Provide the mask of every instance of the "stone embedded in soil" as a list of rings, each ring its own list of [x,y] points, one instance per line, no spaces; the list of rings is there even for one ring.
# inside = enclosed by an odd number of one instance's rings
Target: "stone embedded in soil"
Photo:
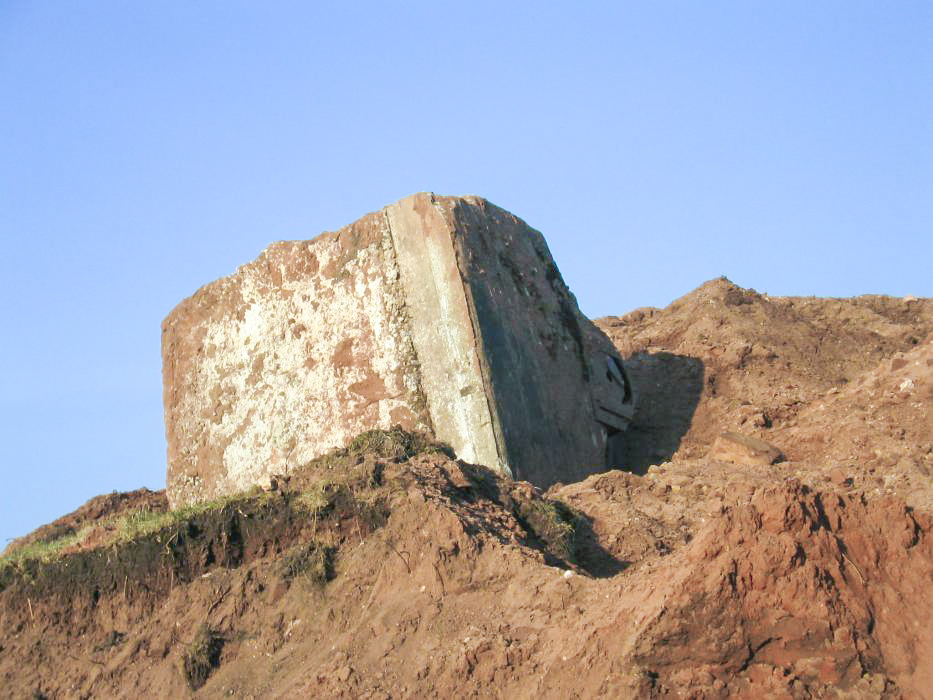
[[[603,333],[580,313],[550,255],[542,235],[511,214],[479,198],[417,194],[369,215],[342,230],[309,241],[276,243],[231,276],[205,286],[173,310],[162,326],[165,418],[168,447],[167,495],[173,507],[243,491],[276,474],[286,475],[367,430],[399,427],[425,432],[453,447],[461,458],[542,485],[578,479],[615,461],[614,447],[633,414],[633,396],[618,353]]]
[[[761,464],[770,465],[782,461],[784,457],[783,453],[776,447],[760,439],[734,432],[724,432],[716,439],[708,455],[710,459],[739,464]]]

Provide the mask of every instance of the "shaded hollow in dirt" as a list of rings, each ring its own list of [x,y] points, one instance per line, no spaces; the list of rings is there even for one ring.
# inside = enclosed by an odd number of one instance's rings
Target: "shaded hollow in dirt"
[[[667,352],[641,352],[630,356],[626,362],[626,369],[638,400],[634,417],[621,450],[621,463],[627,470],[643,475],[649,466],[671,459],[680,446],[681,441],[690,429],[696,409],[704,389],[704,367],[701,359]]]

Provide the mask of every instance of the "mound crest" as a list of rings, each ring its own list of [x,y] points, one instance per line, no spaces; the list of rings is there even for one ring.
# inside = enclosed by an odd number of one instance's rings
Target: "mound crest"
[[[719,279],[663,309],[645,309],[599,322],[616,344],[640,398],[622,453],[627,471],[609,471],[545,490],[462,460],[432,437],[400,429],[366,431],[337,449],[264,481],[261,487],[169,512],[163,493],[104,496],[9,547],[0,565],[0,687],[24,697],[126,697],[130,696],[391,698],[404,697],[835,698],[926,698],[933,686],[933,442],[933,308],[930,301],[871,297],[831,300],[768,297]]]

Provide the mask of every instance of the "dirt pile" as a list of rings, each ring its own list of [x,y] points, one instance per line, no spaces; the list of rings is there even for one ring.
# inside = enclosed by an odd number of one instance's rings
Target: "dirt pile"
[[[503,481],[492,472],[433,453],[398,462],[360,456],[350,479],[233,500],[119,547],[89,549],[41,565],[25,562],[0,576],[0,621],[3,631],[0,677],[10,697],[134,697],[146,693],[177,697],[409,697],[651,697],[672,693],[695,697],[831,696],[844,697],[925,697],[933,648],[933,518],[910,510],[895,496],[871,499],[829,481],[817,470],[789,480],[775,467],[693,464],[651,469],[645,477],[614,471],[540,495],[528,484]]]
[[[612,557],[627,564],[623,573],[609,580],[618,585],[605,593],[615,603],[580,650],[581,659],[608,675],[611,661],[625,658],[633,690],[620,696],[635,697],[673,692],[681,697],[927,697],[933,680],[928,660],[933,639],[925,606],[933,594],[926,583],[933,574],[932,520],[929,514],[913,512],[897,497],[870,499],[827,482],[817,470],[787,479],[776,467],[750,467],[737,472],[735,466],[696,462],[651,469],[645,478],[613,472],[552,493],[594,517],[594,530]],[[607,687],[625,687],[621,678]]]
[[[542,492],[455,459],[449,451],[401,431],[368,433],[290,478],[232,499],[169,514],[147,501],[138,507],[87,507],[5,555],[0,572],[0,697],[330,697],[363,698],[453,697],[928,698],[933,690],[933,480],[930,473],[933,302],[868,297],[851,300],[771,299],[717,279],[669,307],[601,321],[623,354],[639,394],[638,424],[625,449],[634,472],[612,471]],[[785,461],[720,462],[707,455],[717,437],[730,430],[777,445]]]
[[[866,296],[847,299],[772,297],[741,288],[722,278],[708,282],[664,309],[642,308],[620,317],[608,317],[597,321],[626,359],[626,367],[639,396],[635,424],[623,464],[636,471],[671,458],[703,457],[720,432],[734,430],[775,443],[789,459],[824,462],[828,460],[888,466],[902,458],[930,465],[932,420],[929,411],[930,365],[933,324],[933,300]],[[837,434],[840,418],[846,418],[851,440]],[[848,420],[852,408],[860,417]]]

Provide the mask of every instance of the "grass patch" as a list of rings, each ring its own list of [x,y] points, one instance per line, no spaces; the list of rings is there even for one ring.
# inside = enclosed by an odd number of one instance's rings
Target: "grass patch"
[[[388,430],[370,430],[355,436],[346,447],[333,450],[298,466],[290,475],[292,482],[312,479],[317,474],[328,471],[339,472],[348,472],[361,463],[368,457],[389,461],[401,462],[421,453],[442,454],[452,459],[456,457],[454,451],[448,446],[433,440],[425,434],[406,431],[399,427],[395,427]]]
[[[570,507],[560,501],[535,499],[519,503],[518,515],[535,536],[539,538],[553,555],[568,562],[575,562],[576,552],[576,537],[578,517]]]
[[[108,531],[113,534],[101,546],[117,546],[133,542],[149,535],[171,528],[177,528],[188,524],[193,518],[208,511],[219,510],[235,502],[265,497],[246,492],[226,498],[199,503],[183,507],[175,511],[154,511],[147,507],[125,512],[86,524],[80,530],[50,539],[37,541],[17,548],[0,558],[0,571],[9,568],[20,570],[28,563],[47,564],[61,559],[69,548],[82,545],[95,531]]]
[[[370,453],[386,459],[408,459],[420,453],[441,453],[451,458],[455,456],[452,449],[448,446],[434,441],[424,434],[405,431],[399,427],[395,427],[389,430],[372,430],[364,432],[352,440],[347,449],[351,455],[361,455]]]
[[[380,491],[382,465],[378,464],[370,471],[362,475],[357,468],[364,463],[364,456],[371,455],[384,460],[403,461],[421,453],[440,453],[455,459],[455,453],[448,446],[434,441],[424,434],[409,432],[396,427],[388,430],[371,430],[358,435],[346,448],[337,450],[314,460],[299,470],[292,482],[294,489],[289,496],[291,505],[298,511],[315,518],[332,509],[357,517],[364,531],[372,531],[384,525],[388,514],[384,496]],[[218,511],[236,504],[256,505],[275,496],[258,488],[219,499],[196,503],[171,511],[154,510],[146,506],[87,523],[78,531],[59,534],[17,548],[0,557],[0,572],[23,571],[27,563],[52,563],[62,558],[66,551],[81,547],[95,534],[98,538],[93,547],[115,547],[127,544],[167,530],[184,527],[197,517],[207,512]],[[330,470],[330,477],[320,478]]]
[[[317,541],[312,541],[293,548],[286,553],[282,566],[281,573],[283,579],[287,581],[299,580],[314,588],[321,588],[334,577],[333,562],[334,548],[328,547]]]
[[[256,489],[229,497],[188,505],[173,511],[158,511],[145,507],[89,523],[79,530],[52,539],[33,542],[18,548],[0,558],[0,573],[11,570],[25,572],[28,564],[46,564],[54,562],[65,556],[67,550],[80,546],[95,532],[106,531],[109,536],[96,547],[117,547],[138,541],[150,536],[180,530],[205,513],[221,511],[226,508],[260,505],[275,496]],[[371,530],[384,524],[386,516],[380,495],[370,489],[370,478],[362,485],[346,479],[316,481],[311,487],[292,496],[289,505],[300,514],[315,518],[332,509],[358,517],[365,527]]]
[[[18,548],[6,555],[0,558],[0,569],[9,566],[18,567],[27,561],[34,561],[45,563],[53,561],[61,557],[64,550],[82,541],[86,535],[87,527],[77,532],[73,532],[55,539],[33,542]]]
[[[173,511],[154,511],[144,508],[116,517],[114,524],[118,533],[112,544],[127,543],[171,527],[175,527],[186,524],[197,516],[207,512],[221,510],[233,503],[256,498],[251,492],[244,492],[230,497],[188,505]]]
[[[220,656],[224,642],[223,637],[204,623],[199,629],[184,655],[182,661],[183,671],[187,684],[192,691],[196,691],[203,686],[214,669],[219,666]]]
[[[332,497],[328,490],[329,483],[323,480],[316,483],[310,488],[300,492],[294,497],[293,504],[300,510],[310,515],[316,515],[326,510],[332,503]]]
[[[389,511],[386,501],[386,494],[375,482],[372,475],[361,477],[357,474],[357,478],[340,478],[332,480],[322,479],[294,496],[292,503],[299,511],[313,519],[315,526],[319,518],[333,511],[356,519],[361,530],[360,535],[379,529],[387,522]]]

